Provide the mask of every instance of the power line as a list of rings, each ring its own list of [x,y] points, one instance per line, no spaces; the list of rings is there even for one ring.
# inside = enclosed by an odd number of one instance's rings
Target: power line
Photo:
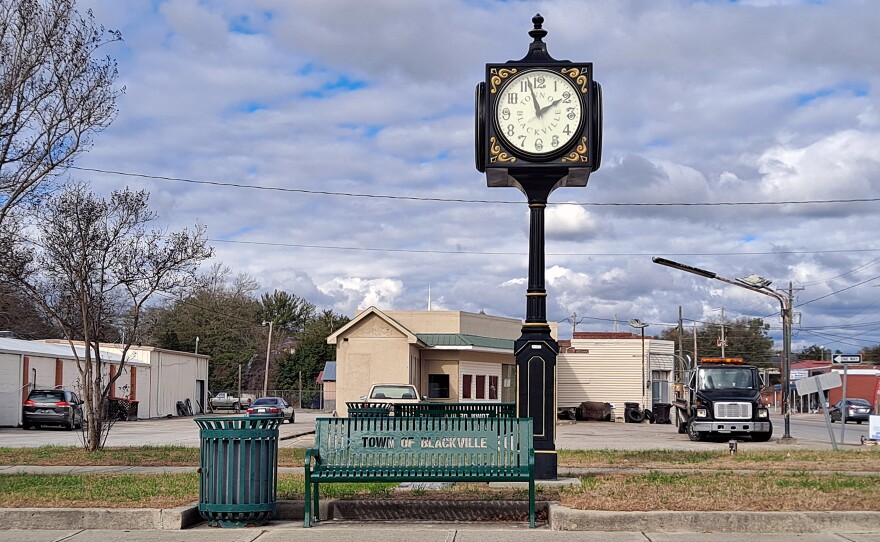
[[[258,190],[332,196],[434,202],[521,205],[522,201],[465,199],[461,198],[446,198],[343,192],[276,187],[217,181],[119,171],[75,166],[71,166],[70,169],[111,175],[196,184]],[[880,198],[849,198],[847,199],[812,200],[766,201],[687,202],[557,202],[550,205],[573,205],[585,207],[707,207],[730,206],[776,206],[785,205],[863,203],[879,202]]]
[[[522,256],[526,253],[492,251],[423,249],[388,248],[290,243],[232,240],[208,238],[207,242],[281,247],[286,248],[301,248],[330,250],[384,252],[437,254],[486,255]],[[737,251],[721,252],[696,252],[662,253],[666,256],[751,256],[789,254],[793,255],[804,254],[817,254],[863,252],[880,252],[880,248],[868,249],[837,249],[825,250],[781,251],[777,250],[741,252]],[[619,252],[547,252],[548,256],[632,257],[646,256],[655,256],[656,252],[635,253]]]

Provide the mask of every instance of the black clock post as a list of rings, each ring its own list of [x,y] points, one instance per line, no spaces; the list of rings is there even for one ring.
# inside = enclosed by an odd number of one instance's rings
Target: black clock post
[[[528,285],[526,295],[526,315],[521,337],[514,343],[517,371],[517,416],[533,419],[536,457],[536,478],[557,479],[556,425],[556,362],[558,347],[547,321],[547,295],[545,285],[544,213],[550,193],[558,187],[585,187],[590,173],[599,168],[601,155],[602,116],[601,86],[592,78],[592,63],[575,63],[550,57],[543,39],[547,33],[542,27],[543,19],[538,13],[532,20],[534,27],[528,34],[533,38],[527,55],[522,60],[486,65],[486,80],[476,86],[476,168],[486,174],[488,187],[516,187],[526,195],[530,211]]]

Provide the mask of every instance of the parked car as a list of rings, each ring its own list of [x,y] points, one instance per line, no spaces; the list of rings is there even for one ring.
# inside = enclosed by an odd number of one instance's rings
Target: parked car
[[[238,413],[242,408],[246,408],[250,407],[255,398],[252,394],[242,393],[241,398],[237,397],[237,394],[229,392],[220,392],[210,399],[210,405],[213,410],[231,409]]]
[[[860,424],[869,420],[869,416],[874,413],[871,405],[867,400],[859,398],[846,398],[846,422],[854,421]],[[829,411],[831,422],[841,421],[843,417],[843,405],[844,401],[840,400]]]
[[[40,390],[36,389],[30,392],[22,407],[22,428],[26,430],[35,427],[43,425],[56,425],[64,427],[70,430],[82,426],[83,419],[82,402],[75,393],[69,390],[59,389]]]
[[[285,420],[290,423],[295,423],[295,414],[293,406],[289,404],[283,399],[279,397],[266,397],[255,400],[247,410],[247,416],[257,418],[270,417],[274,418],[278,417],[282,418],[282,424]]]

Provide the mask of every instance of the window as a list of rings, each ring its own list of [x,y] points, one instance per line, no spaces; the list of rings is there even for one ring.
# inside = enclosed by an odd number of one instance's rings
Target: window
[[[428,397],[432,399],[448,399],[450,396],[450,391],[449,374],[428,374]]]
[[[486,375],[476,375],[476,390],[475,399],[486,399],[486,391],[485,387],[486,383]]]
[[[472,375],[462,375],[462,384],[461,395],[462,399],[470,399],[472,396]]]
[[[489,400],[498,400],[498,376],[489,376]]]

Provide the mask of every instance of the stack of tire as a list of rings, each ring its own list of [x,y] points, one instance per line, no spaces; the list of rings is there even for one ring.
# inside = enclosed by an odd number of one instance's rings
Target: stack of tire
[[[626,423],[639,423],[643,422],[645,418],[645,413],[640,409],[640,404],[636,402],[625,402],[624,418]]]

